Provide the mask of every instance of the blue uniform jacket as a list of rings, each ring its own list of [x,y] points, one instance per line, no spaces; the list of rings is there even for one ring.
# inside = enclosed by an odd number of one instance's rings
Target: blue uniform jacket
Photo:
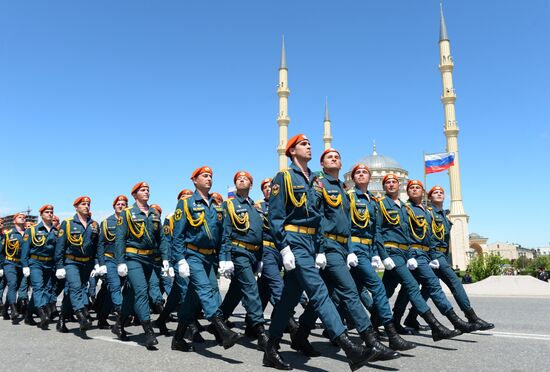
[[[256,208],[253,200],[249,197],[245,198],[237,194],[234,199],[226,200],[223,205],[224,211],[224,218],[222,244],[219,257],[219,261],[227,261],[231,260],[231,251],[240,251],[247,254],[248,249],[231,243],[235,240],[259,247],[257,251],[261,251],[263,243],[262,234],[263,236],[262,219]]]
[[[88,217],[86,228],[80,221],[76,213],[72,218],[68,218],[61,223],[56,244],[55,259],[57,269],[63,268],[65,261],[78,262],[84,262],[64,257],[68,255],[83,259],[88,258],[92,260],[96,260],[99,234],[99,226],[97,222]]]
[[[21,249],[23,245],[24,239],[24,232],[20,233],[15,227],[10,229],[4,230],[1,241],[2,245],[1,258],[2,262],[2,266],[10,262],[18,267],[21,267]]]
[[[21,262],[23,267],[28,267],[30,256],[33,255],[46,258],[52,258],[48,261],[38,259],[42,262],[49,262],[54,263],[53,257],[54,258],[58,234],[58,230],[52,226],[49,232],[42,221],[38,225],[30,227],[25,233],[21,256]]]
[[[409,227],[411,248],[409,252],[410,257],[415,257],[420,255],[424,255],[431,257],[435,247],[432,237],[431,230],[431,224],[432,220],[430,212],[422,205],[415,204],[409,200],[405,203],[408,211],[408,221]]]
[[[441,256],[448,258],[449,249],[450,233],[452,227],[452,223],[447,217],[447,211],[443,209],[436,208],[434,205],[428,208],[430,212],[432,219],[432,224],[428,227],[431,231],[433,241],[435,246],[435,250],[432,254],[432,258],[437,258]]]
[[[380,240],[380,232],[377,228],[376,222],[379,211],[378,201],[374,198],[370,192],[363,193],[359,188],[355,187],[348,192],[350,200],[351,232],[352,237],[372,240],[368,247],[370,251],[366,252],[371,256],[379,256],[383,259],[388,257],[384,248],[377,246],[373,243]],[[357,253],[365,249],[365,244],[355,243],[350,240],[350,252]]]
[[[276,247],[279,251],[289,245],[284,227],[285,225],[289,224],[314,228],[318,230],[321,219],[321,213],[319,207],[320,200],[316,191],[313,186],[315,179],[314,174],[308,169],[310,176],[310,182],[295,163],[291,163],[290,167],[287,171],[279,172],[272,181],[272,189],[269,201],[269,207],[268,216]]]
[[[204,249],[220,249],[223,226],[223,207],[217,203],[210,195],[208,203],[203,199],[196,189],[192,196],[178,201],[176,209],[174,213],[174,227],[172,244],[174,261],[178,262],[182,259],[184,259],[188,244]]]
[[[379,199],[379,212],[377,215],[376,227],[379,233],[376,237],[375,243],[377,252],[385,254],[380,254],[381,259],[383,260],[388,257],[384,244],[388,242],[409,246],[410,244],[407,209],[404,202],[400,201],[400,206],[395,203],[390,197],[385,196]]]
[[[98,264],[101,266],[105,265],[105,252],[114,259],[115,251],[116,225],[118,220],[115,214],[113,214],[101,222],[100,229],[98,249]]]
[[[262,240],[269,242],[274,243],[274,239],[272,234],[268,217],[269,204],[269,200],[261,200],[256,203],[256,207],[259,213],[262,220],[262,228],[263,232],[262,236]]]

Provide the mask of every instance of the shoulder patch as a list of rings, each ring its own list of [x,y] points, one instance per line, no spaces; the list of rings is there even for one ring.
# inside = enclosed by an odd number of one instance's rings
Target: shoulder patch
[[[26,233],[23,238],[23,241],[28,241],[29,237],[28,233],[27,235]]]
[[[271,193],[273,196],[277,196],[279,194],[280,190],[280,186],[279,184],[275,184],[272,186]]]
[[[163,227],[163,230],[165,235],[169,235],[170,233],[170,227],[167,225]]]
[[[181,219],[182,215],[182,210],[178,208],[174,213],[174,218],[177,222],[178,221]]]
[[[117,225],[122,225],[123,220],[121,215],[117,220]]]
[[[64,229],[60,229],[62,230],[59,230],[58,235],[58,237],[62,237],[64,234]]]

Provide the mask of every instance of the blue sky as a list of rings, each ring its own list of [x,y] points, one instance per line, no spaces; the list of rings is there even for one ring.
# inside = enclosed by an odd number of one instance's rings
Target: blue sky
[[[205,163],[214,169],[214,190],[225,194],[237,169],[249,170],[256,180],[275,174],[277,134],[277,71],[280,59],[281,36],[285,34],[290,90],[290,135],[304,131],[314,142],[314,170],[322,148],[322,126],[325,96],[328,96],[335,146],[340,149],[346,170],[358,159],[371,153],[374,139],[379,153],[395,158],[409,171],[411,178],[423,178],[422,153],[444,151],[441,78],[438,69],[439,1],[350,2],[306,1],[241,2],[132,1],[3,1],[0,8],[0,123],[3,159],[0,181],[0,215],[52,202],[62,217],[72,214],[72,200],[82,194],[90,195],[95,218],[110,215],[113,196],[128,193],[135,182],[145,180],[151,184],[152,200],[168,211],[174,209],[178,191],[191,185],[189,177],[193,169]],[[444,8],[455,66],[454,76],[464,205],[470,217],[470,231],[479,233],[494,241],[511,241],[530,247],[550,245],[550,220],[544,206],[549,181],[550,79],[548,74],[550,22],[550,1],[535,0],[527,2],[497,1],[444,1]],[[447,173],[428,176],[428,187],[436,183],[448,187]],[[258,181],[252,197],[260,196]]]

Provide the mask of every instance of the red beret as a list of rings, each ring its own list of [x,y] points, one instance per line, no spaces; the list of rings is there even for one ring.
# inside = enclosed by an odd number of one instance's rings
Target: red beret
[[[113,204],[113,208],[119,201],[123,201],[127,203],[128,203],[128,199],[127,197],[123,195],[121,195],[117,196],[114,200],[112,206]]]
[[[79,204],[83,202],[91,202],[91,199],[87,196],[81,196],[77,198],[76,198],[73,203],[73,207],[74,205],[75,207]]]
[[[193,179],[199,175],[203,173],[208,173],[211,175],[213,175],[212,169],[210,167],[206,166],[202,166],[194,170],[190,178]]]
[[[365,169],[370,175],[370,170],[367,165],[362,164],[358,164],[354,166],[351,171],[351,178],[353,179],[355,172],[360,169]]]
[[[421,181],[417,180],[410,180],[407,184],[407,185],[406,189],[408,190],[411,186],[415,185],[419,185],[423,190],[424,188],[424,187]]]
[[[233,180],[234,180],[234,183],[236,183],[238,177],[243,176],[247,177],[252,184],[253,182],[253,177],[248,172],[244,171],[237,171],[239,172],[235,173]]]
[[[140,188],[145,187],[149,188],[149,186],[146,182],[142,181],[134,185],[132,189],[131,188],[131,193],[132,195],[140,189]]]
[[[53,205],[47,204],[44,205],[39,208],[39,212],[40,214],[44,212],[46,210],[51,209],[53,213],[54,206],[53,208]]]
[[[296,144],[304,140],[308,140],[308,138],[303,134],[299,134],[295,136],[288,140],[286,147],[285,155],[288,157],[290,157],[290,149],[296,146]]]
[[[216,192],[212,192],[211,195],[212,199],[213,198],[221,204],[222,202],[223,204],[223,199],[222,195]]]
[[[390,174],[386,174],[383,179],[383,185],[385,184],[387,180],[393,179],[399,182],[399,181],[398,177],[394,174],[392,173],[388,173]]]
[[[183,199],[181,198],[185,196],[189,196],[193,195],[193,191],[189,189],[184,189],[180,191],[177,198],[178,200]]]
[[[432,193],[438,190],[439,190],[444,193],[444,189],[440,186],[434,186],[429,190],[428,194],[428,198],[430,198]]]
[[[13,215],[13,220],[15,220],[19,215],[23,215],[21,216],[26,217],[26,214],[22,212],[18,212]]]
[[[340,157],[339,151],[334,148],[329,148],[325,150],[324,150],[322,154],[321,153],[320,161],[322,162],[325,155],[331,152],[336,152]]]
[[[159,205],[155,204],[151,204],[150,207],[151,208],[152,208],[158,211],[159,214],[162,214],[162,209]]]
[[[271,183],[272,182],[272,178],[266,178],[261,181],[261,186],[260,184],[262,191],[264,186],[264,185],[268,183]]]

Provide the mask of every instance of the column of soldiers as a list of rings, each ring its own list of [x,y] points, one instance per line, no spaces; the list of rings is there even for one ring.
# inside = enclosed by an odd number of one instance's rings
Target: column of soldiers
[[[355,186],[348,190],[339,177],[342,164],[339,152],[332,148],[325,150],[320,157],[321,172],[312,172],[308,166],[311,156],[311,146],[307,136],[300,134],[289,140],[285,154],[291,159],[291,167],[260,183],[264,199],[256,204],[249,196],[253,183],[253,176],[244,170],[234,175],[236,196],[223,202],[221,195],[211,192],[214,171],[206,166],[198,167],[190,176],[196,190],[181,190],[176,209],[161,221],[161,207],[149,203],[150,189],[147,183],[139,182],[130,190],[135,203],[130,207],[127,196],[119,195],[113,201],[114,213],[99,224],[91,216],[89,196],[81,196],[74,201],[75,215],[59,223],[50,204],[40,207],[40,224],[25,228],[25,214],[14,215],[15,228],[1,230],[0,276],[7,289],[4,317],[16,324],[23,318],[25,323],[44,329],[57,317],[56,330],[66,333],[68,320],[76,320],[82,333],[92,327],[91,307],[97,312],[98,328],[110,328],[121,341],[129,340],[125,329],[132,321],[143,326],[145,346],[152,350],[158,343],[153,326],[163,335],[171,334],[166,324],[177,312],[177,327],[170,346],[174,350],[188,352],[204,340],[200,333],[204,329],[198,321],[201,317],[209,321],[207,329],[225,349],[232,347],[243,336],[234,331],[229,318],[241,300],[246,312],[245,335],[257,339],[257,349],[263,352],[263,365],[285,370],[293,369],[279,354],[279,343],[285,331],[290,332],[291,348],[312,358],[322,354],[309,343],[308,336],[319,318],[325,329],[323,334],[344,351],[352,371],[373,362],[401,357],[399,352],[417,347],[400,336],[429,329],[434,341],[456,337],[462,333],[494,328],[476,315],[460,282],[447,260],[451,225],[443,208],[444,190],[437,185],[428,192],[429,205],[421,203],[425,190],[421,181],[411,180],[407,185],[408,202],[399,200],[399,177],[388,173],[383,180],[385,196],[376,199],[368,190],[370,171],[365,164],[357,164],[350,173]],[[467,321],[457,315],[441,289],[439,278],[448,285]],[[455,328],[450,330],[439,322],[426,303],[428,297]],[[228,292],[222,300],[216,275],[232,280]],[[268,302],[274,307],[268,329],[263,313]],[[393,311],[388,301],[398,284],[402,284]],[[346,331],[355,327],[362,342],[351,341]],[[409,300],[413,306],[403,327],[400,322]],[[303,303],[304,310],[296,323],[294,313],[297,303]],[[102,285],[96,297],[95,278],[101,278]],[[61,308],[57,309],[57,297],[63,292]],[[382,280],[375,271],[383,267],[385,271]],[[382,333],[387,336],[388,347],[380,341]],[[160,314],[155,322],[150,319],[152,311]],[[110,326],[107,320],[113,313],[116,321]],[[418,315],[426,321],[427,327],[417,321]],[[33,294],[28,301],[29,283]]]

